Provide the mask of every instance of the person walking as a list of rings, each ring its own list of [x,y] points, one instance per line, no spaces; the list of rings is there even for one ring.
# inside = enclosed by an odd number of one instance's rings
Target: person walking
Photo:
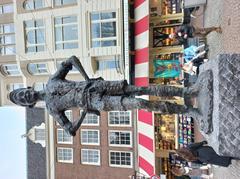
[[[193,25],[189,24],[182,24],[177,31],[169,36],[169,37],[173,39],[173,38],[177,39],[179,43],[185,46],[187,46],[188,41],[187,43],[188,38],[199,37],[204,37],[210,33],[216,31],[214,32],[221,33],[222,33],[221,27],[210,27],[204,28],[194,27]]]
[[[188,47],[183,50],[184,61],[186,62],[193,61],[198,58],[201,57],[203,57],[208,51],[208,46],[204,44],[203,44],[199,46],[192,45]]]
[[[239,159],[229,156],[221,156],[217,154],[211,146],[206,145],[207,143],[207,141],[202,141],[202,142],[190,144],[185,148],[181,148],[177,150],[176,151],[177,154],[184,159],[190,162],[206,164],[211,164],[220,166],[227,167],[231,164],[232,159]]]

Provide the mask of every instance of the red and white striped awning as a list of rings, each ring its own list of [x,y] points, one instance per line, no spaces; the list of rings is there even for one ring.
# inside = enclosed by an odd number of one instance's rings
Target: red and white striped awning
[[[135,84],[137,86],[149,86],[149,0],[135,0],[134,3],[135,25]],[[152,176],[155,172],[155,157],[154,134],[154,126],[153,113],[143,110],[138,110],[137,117],[138,122],[137,123],[138,145],[138,158],[139,172],[147,176]],[[148,96],[144,96],[143,99],[148,99]]]

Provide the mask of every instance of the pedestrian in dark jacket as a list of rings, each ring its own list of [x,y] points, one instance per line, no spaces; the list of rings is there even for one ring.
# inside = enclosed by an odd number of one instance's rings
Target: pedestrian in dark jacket
[[[190,162],[196,162],[204,164],[210,164],[217,165],[225,167],[227,167],[231,164],[231,160],[236,158],[228,156],[221,156],[217,154],[211,146],[203,145],[208,143],[206,141],[202,141],[202,142],[190,144],[187,148],[183,148],[179,149],[176,151],[179,156]]]
[[[183,45],[187,45],[187,42],[188,38],[192,38],[198,36],[203,37],[207,35],[211,32],[215,31],[219,33],[221,33],[221,27],[215,27],[201,28],[195,27],[189,24],[184,24],[179,27],[179,29],[172,35],[168,37],[172,38],[170,37],[177,39],[179,43]]]

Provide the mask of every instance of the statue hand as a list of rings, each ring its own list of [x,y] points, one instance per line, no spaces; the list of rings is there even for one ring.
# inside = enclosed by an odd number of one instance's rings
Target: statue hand
[[[70,70],[68,71],[72,70],[72,64],[65,61],[64,60],[61,64],[64,68],[65,69]]]
[[[87,113],[90,113],[94,114],[98,116],[100,116],[100,112],[97,110],[91,109],[87,109]]]
[[[105,80],[101,77],[97,77],[99,78],[91,78],[90,81],[101,81]]]
[[[70,128],[69,129],[69,133],[71,136],[75,136],[76,135],[76,131],[74,131],[72,127]]]

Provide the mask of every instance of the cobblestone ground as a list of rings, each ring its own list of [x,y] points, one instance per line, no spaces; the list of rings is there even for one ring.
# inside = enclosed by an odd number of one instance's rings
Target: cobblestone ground
[[[210,60],[214,60],[218,54],[223,53],[240,53],[240,34],[239,36],[240,28],[240,0],[208,0],[205,10],[203,14],[203,23],[204,27],[217,26],[221,25],[222,29],[222,34],[214,33],[216,32],[210,33],[207,37],[207,43],[209,46],[209,51],[208,56]],[[227,168],[213,166],[212,171],[214,175],[214,179],[240,179],[240,161],[233,161],[231,165]]]

